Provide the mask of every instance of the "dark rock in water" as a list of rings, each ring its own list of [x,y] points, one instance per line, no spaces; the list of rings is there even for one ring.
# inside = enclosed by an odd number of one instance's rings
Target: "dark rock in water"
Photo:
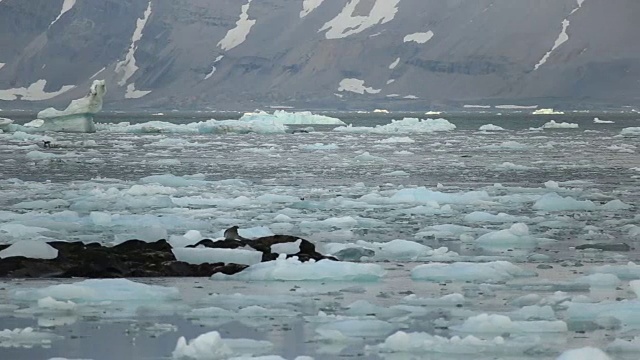
[[[576,247],[577,250],[594,249],[605,251],[612,251],[627,252],[631,250],[631,248],[628,244],[624,243],[615,243],[611,244],[605,243],[597,243],[593,244],[585,244],[577,246]]]
[[[217,273],[231,275],[244,270],[249,265],[216,263],[190,264],[176,259],[171,246],[167,241],[146,242],[139,240],[130,240],[108,248],[98,243],[91,243],[54,241],[47,243],[58,251],[57,258],[49,260],[14,257],[0,259],[0,277],[31,278],[66,278],[73,277],[96,278],[155,277],[207,277]],[[237,234],[237,226],[226,230],[224,240],[214,241],[210,239],[204,239],[188,247],[193,248],[201,246],[213,248],[234,249],[248,246],[262,253],[262,262],[276,260],[280,254],[272,252],[271,247],[276,244],[300,242],[299,251],[294,254],[287,254],[287,257],[296,257],[301,261],[318,260],[339,260],[333,257],[326,256],[316,251],[315,245],[307,240],[295,236],[285,235],[275,235],[251,239],[243,238]],[[0,245],[0,250],[9,246]]]
[[[248,239],[243,237],[238,234],[239,226],[233,226],[224,232],[225,239],[216,241],[205,239],[193,245],[186,246],[192,248],[197,247],[201,245],[206,247],[215,248],[236,248],[244,246],[248,246],[263,253],[262,258],[262,262],[272,261],[278,258],[279,254],[272,252],[272,245],[287,243],[295,243],[300,239],[299,252],[292,254],[288,254],[287,257],[297,257],[301,261],[308,261],[312,259],[317,261],[326,259],[333,260],[339,260],[333,257],[324,255],[316,251],[314,244],[307,240],[296,236],[288,235],[274,235],[261,237],[253,239]]]
[[[219,248],[234,249],[246,246],[244,242],[237,240],[231,239],[227,239],[216,241],[209,239],[204,239],[195,244],[186,246],[188,248],[197,248],[198,246],[202,246],[210,248]]]
[[[52,260],[34,259],[22,257],[13,257],[0,259],[0,277],[18,277],[33,278],[50,277],[63,278],[74,277],[97,278],[152,277],[207,277],[219,272],[227,274],[233,274],[245,269],[247,265],[217,263],[211,264],[207,263],[196,265],[176,260],[171,247],[165,240],[149,243],[138,240],[130,240],[112,247],[107,247],[97,243],[87,244],[80,242],[51,242],[50,245],[58,250],[58,257]]]
[[[338,259],[318,253],[315,249],[315,245],[309,241],[295,236],[287,235],[274,235],[270,236],[266,236],[247,241],[247,245],[248,245],[257,250],[263,252],[262,262],[278,259],[278,253],[272,253],[271,246],[273,245],[287,243],[295,243],[300,239],[299,252],[287,255],[288,258],[293,257],[298,257],[299,261],[305,262],[312,259],[317,261],[325,259],[334,260]]]

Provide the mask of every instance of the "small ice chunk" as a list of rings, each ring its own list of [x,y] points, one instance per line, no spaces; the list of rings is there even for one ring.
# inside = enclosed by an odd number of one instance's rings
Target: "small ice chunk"
[[[544,129],[568,129],[579,128],[578,124],[564,122],[558,123],[554,120],[550,120],[550,121],[546,123],[541,127]]]
[[[63,337],[49,332],[39,332],[30,327],[22,329],[17,328],[12,330],[6,329],[0,331],[0,348],[13,347],[20,347],[31,348],[35,346],[50,346],[53,340],[58,340],[63,339]]]
[[[584,348],[568,350],[562,353],[556,360],[612,360],[609,356],[601,350],[597,348],[591,347],[584,347]]]
[[[210,360],[221,359],[225,359],[233,355],[231,348],[226,344],[224,342],[217,331],[212,331],[198,336],[198,337],[187,342],[184,336],[180,337],[172,354],[174,359]]]
[[[505,131],[505,129],[499,126],[498,126],[491,124],[484,124],[486,125],[482,125],[479,129],[481,131]]]
[[[543,196],[534,203],[533,207],[535,210],[550,211],[575,211],[580,210],[589,211],[596,210],[597,206],[590,200],[580,201],[570,197],[563,197],[554,192],[555,193],[549,193]]]
[[[177,288],[154,285],[149,285],[124,279],[90,279],[70,284],[61,284],[35,289],[21,289],[13,291],[13,298],[20,300],[38,300],[44,297],[51,297],[57,300],[72,300],[76,302],[109,301],[163,301],[180,299],[180,294]]]
[[[579,284],[587,284],[593,288],[614,288],[621,284],[621,280],[617,276],[613,274],[597,273],[577,278],[575,282]]]
[[[201,335],[187,342],[184,336],[179,338],[172,355],[174,359],[207,360],[228,359],[233,355],[249,355],[260,354],[270,350],[274,346],[271,342],[262,340],[242,339],[222,339],[220,335],[217,331],[212,331]]]
[[[512,321],[508,316],[495,314],[485,314],[487,313],[467,318],[462,325],[451,327],[459,332],[480,334],[487,333],[494,333],[498,334],[507,333],[513,334],[522,333],[560,333],[567,332],[568,328],[565,322],[560,320],[552,321]]]
[[[321,335],[324,333],[338,332],[344,336],[349,337],[366,337],[385,336],[397,329],[397,326],[385,321],[374,319],[346,319],[344,320],[340,320],[321,325],[315,331]]]

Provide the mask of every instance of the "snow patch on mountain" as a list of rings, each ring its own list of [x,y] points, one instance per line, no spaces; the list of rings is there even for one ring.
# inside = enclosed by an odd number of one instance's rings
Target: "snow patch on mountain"
[[[210,78],[215,72],[217,69],[216,65],[223,57],[223,55],[219,55],[214,61],[214,63],[212,66],[212,70],[205,76],[204,80],[206,80]]]
[[[401,0],[376,0],[368,16],[352,16],[361,0],[351,0],[336,17],[324,24],[318,32],[327,31],[325,35],[327,39],[335,39],[344,38],[350,35],[356,34],[376,25],[383,24],[393,20],[398,10],[397,6]]]
[[[570,39],[568,35],[567,30],[570,24],[569,18],[565,18],[562,23],[562,29],[551,50],[546,53],[539,62],[535,65],[534,70],[536,70],[541,66],[545,64],[554,50],[555,50],[564,43]],[[584,0],[577,0],[578,6],[571,11],[570,15],[574,14],[578,10],[582,7]]]
[[[137,43],[142,37],[144,28],[152,12],[151,5],[151,1],[149,1],[148,6],[144,13],[142,18],[138,18],[136,24],[136,28],[132,36],[130,46],[124,60],[121,61],[116,64],[115,72],[118,74],[122,74],[122,77],[118,83],[120,86],[124,86],[134,73],[138,70],[138,66],[136,65],[135,52],[137,48]]]
[[[420,32],[406,35],[403,40],[405,43],[413,41],[419,44],[423,44],[430,40],[434,35],[435,34],[431,31],[427,31],[429,32]]]
[[[246,4],[241,6],[241,12],[239,19],[236,23],[236,27],[229,30],[225,36],[217,45],[223,50],[227,51],[243,43],[246,39],[249,34],[251,29],[256,22],[256,19],[249,19],[248,12],[251,2],[250,0]]]
[[[315,9],[321,5],[324,0],[303,0],[303,9],[300,13],[300,18],[302,18],[306,16]]]
[[[389,65],[389,69],[393,70],[394,69],[396,68],[400,61],[400,60],[399,56],[394,62]]]
[[[54,21],[52,21],[49,26],[50,27],[54,24],[67,12],[72,9],[76,2],[76,0],[64,0],[61,11]]]
[[[4,100],[8,101],[17,100],[20,95],[21,100],[33,101],[46,100],[53,98],[74,88],[75,88],[75,85],[63,85],[58,91],[52,92],[48,92],[44,91],[44,87],[46,86],[47,80],[41,79],[26,87],[15,88],[4,90],[0,90],[0,100]]]
[[[366,87],[364,84],[364,80],[357,79],[353,78],[345,78],[340,82],[338,90],[341,92],[346,91],[361,94],[369,93],[370,94],[375,94],[380,93],[381,89],[375,89],[371,87]]]
[[[135,83],[129,83],[126,90],[125,97],[127,99],[135,99],[140,98],[152,92],[150,91],[136,90],[135,87]]]

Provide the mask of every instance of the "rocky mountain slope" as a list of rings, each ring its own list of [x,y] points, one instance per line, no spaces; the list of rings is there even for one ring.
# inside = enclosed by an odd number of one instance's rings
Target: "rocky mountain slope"
[[[508,104],[575,107],[636,105],[640,100],[640,20],[640,3],[636,0],[601,1],[595,0],[251,0],[0,0],[0,108],[41,107],[66,104],[70,99],[82,97],[94,78],[106,79],[109,90],[104,108],[132,109],[149,108],[177,108],[248,109],[276,105],[315,109],[460,107],[466,104]]]

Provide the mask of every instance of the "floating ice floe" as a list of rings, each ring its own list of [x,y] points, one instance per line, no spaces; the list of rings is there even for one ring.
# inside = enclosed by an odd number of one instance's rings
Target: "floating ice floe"
[[[464,281],[481,282],[500,282],[509,280],[518,277],[528,277],[535,276],[536,273],[523,269],[507,261],[493,261],[495,262],[481,263],[458,262],[449,264],[443,263],[433,263],[416,266],[411,272],[411,278],[414,280],[419,280],[436,282],[449,280],[460,282]]]
[[[370,352],[391,353],[407,353],[422,354],[426,353],[447,354],[465,354],[469,355],[482,354],[514,354],[523,353],[540,345],[540,339],[533,337],[526,337],[504,338],[499,336],[491,339],[481,339],[474,336],[470,335],[464,337],[454,336],[450,338],[424,333],[407,333],[402,331],[398,331],[387,338],[383,343],[373,346],[366,346],[366,350]]]
[[[496,167],[499,170],[530,170],[537,169],[534,167],[527,166],[523,165],[520,165],[509,162],[504,162]]]
[[[339,119],[327,116],[314,114],[308,111],[300,112],[287,112],[283,110],[276,110],[273,114],[265,113],[267,112],[249,113],[245,113],[240,119],[240,121],[270,121],[285,125],[347,125]]]
[[[529,230],[527,225],[523,223],[516,223],[508,229],[500,230],[481,235],[473,242],[478,246],[487,249],[533,249],[542,241],[551,241],[547,239],[537,238],[529,234]]]
[[[104,124],[98,123],[95,128],[99,131],[150,134],[159,133],[190,134],[246,134],[250,133],[267,134],[281,134],[286,133],[287,127],[280,123],[274,121],[264,120],[207,120],[207,121],[184,124],[176,124],[168,122],[158,121],[153,121],[137,124],[131,124],[126,122],[115,124]]]
[[[406,133],[428,133],[440,131],[451,131],[456,129],[456,126],[445,119],[428,119],[424,120],[415,118],[405,118],[401,120],[393,120],[390,124],[382,125],[378,125],[374,127],[354,127],[350,125],[345,127],[344,126],[335,128],[333,131],[353,133],[372,133],[383,134]]]
[[[564,114],[564,112],[558,111],[556,111],[552,108],[541,108],[533,111],[532,114],[537,115],[552,115],[556,114],[559,115]]]
[[[269,341],[245,339],[222,339],[220,335],[217,331],[212,331],[198,336],[194,339],[187,341],[185,337],[180,337],[172,354],[174,359],[187,360],[206,360],[229,359],[235,355],[246,356],[258,354],[262,354],[271,350],[273,344]]]
[[[379,140],[377,142],[385,144],[392,144],[411,143],[415,143],[415,140],[405,136],[406,137],[392,137]]]
[[[616,275],[619,279],[626,280],[635,280],[640,279],[640,266],[633,262],[629,262],[625,265],[605,265],[592,267],[588,271],[589,274],[611,274]]]
[[[215,274],[211,277],[217,279],[255,281],[276,281],[280,280],[289,281],[375,281],[384,276],[385,271],[380,265],[374,264],[351,263],[347,262],[340,262],[328,260],[301,262],[295,257],[286,259],[286,255],[281,255],[277,260],[273,261],[265,262],[253,265],[239,273],[232,275]]]
[[[0,331],[0,348],[15,347],[22,347],[31,348],[35,346],[50,347],[53,341],[63,339],[63,337],[52,333],[35,331],[32,327],[26,327],[28,328],[21,329],[17,328],[12,330],[8,329]]]
[[[506,142],[502,142],[499,144],[492,144],[484,146],[482,149],[497,151],[510,150],[517,151],[522,150],[526,150],[530,148],[530,146],[516,141],[504,141]]]
[[[563,197],[554,192],[555,193],[549,193],[544,195],[534,203],[533,207],[535,210],[550,211],[575,211],[579,210],[584,211],[592,211],[597,209],[597,205],[589,200],[580,201],[570,197]]]
[[[627,340],[619,338],[616,339],[606,347],[606,351],[610,353],[640,353],[640,336],[636,336],[631,339]]]
[[[640,127],[628,127],[622,129],[620,135],[625,136],[640,136]]]
[[[339,146],[335,144],[331,144],[315,143],[316,144],[306,145],[301,147],[302,150],[314,151],[321,150],[336,150],[340,147]]]
[[[640,299],[630,299],[632,300],[612,301],[604,301],[597,303],[583,303],[572,301],[567,304],[567,317],[569,321],[580,322],[590,321],[591,322],[598,322],[605,321],[610,323],[612,318],[617,323],[632,329],[640,329],[640,316],[638,316],[638,309],[640,309]],[[632,291],[640,298],[640,280],[632,280],[629,284]]]
[[[508,316],[495,314],[485,314],[473,316],[465,320],[463,324],[450,327],[454,330],[462,333],[485,334],[500,334],[507,333],[512,334],[535,333],[563,333],[568,331],[567,324],[563,321],[559,320],[551,321],[513,321]]]
[[[17,300],[28,300],[33,301],[48,297],[58,300],[71,300],[77,303],[86,302],[107,301],[128,302],[171,301],[181,299],[178,289],[171,287],[167,287],[155,285],[149,285],[124,279],[91,279],[69,284],[60,284],[37,289],[19,289],[13,291],[12,297]]]
[[[390,333],[398,329],[397,324],[393,324],[388,322],[376,319],[346,319],[344,320],[338,320],[321,325],[316,328],[316,331],[323,340],[344,340],[345,338],[364,337],[379,337],[386,336]]]
[[[559,123],[555,122],[555,120],[550,120],[550,121],[546,123],[541,127],[544,129],[569,129],[578,128],[579,126],[578,124],[572,123],[563,122]]]
[[[295,296],[281,295],[246,295],[237,293],[235,294],[213,294],[204,298],[199,302],[202,304],[210,305],[209,309],[201,311],[208,312],[216,312],[216,309],[212,309],[211,305],[214,307],[226,310],[234,310],[229,313],[235,313],[244,308],[256,306],[267,307],[272,310],[275,309],[287,309],[293,311],[299,311],[305,309],[311,309],[315,312],[316,305],[313,299]]]
[[[454,252],[449,252],[446,247],[435,249],[417,242],[399,239],[397,239],[387,242],[368,242],[360,240],[353,244],[337,243],[329,243],[323,245],[324,251],[343,260],[359,260],[363,257],[376,261],[414,261],[432,259],[443,260],[449,258],[454,258],[459,255]],[[347,254],[353,254],[353,257]],[[360,251],[356,250],[363,249]]]
[[[505,131],[505,129],[499,126],[498,126],[491,124],[484,124],[486,125],[482,125],[479,129],[479,131],[491,132],[492,131]]]
[[[556,360],[612,360],[609,356],[601,350],[597,348],[591,347],[584,347],[584,348],[568,350],[562,353]]]
[[[490,197],[486,191],[475,191],[452,193],[448,193],[430,190],[424,187],[420,187],[416,188],[409,188],[399,190],[386,200],[377,201],[372,195],[366,195],[362,197],[362,200],[373,203],[379,202],[398,203],[427,204],[433,203],[456,204],[475,204],[490,200]]]
[[[458,306],[463,304],[466,302],[465,298],[462,294],[456,293],[445,295],[439,298],[421,298],[414,294],[408,295],[402,299],[402,302],[412,305],[427,306]]]

